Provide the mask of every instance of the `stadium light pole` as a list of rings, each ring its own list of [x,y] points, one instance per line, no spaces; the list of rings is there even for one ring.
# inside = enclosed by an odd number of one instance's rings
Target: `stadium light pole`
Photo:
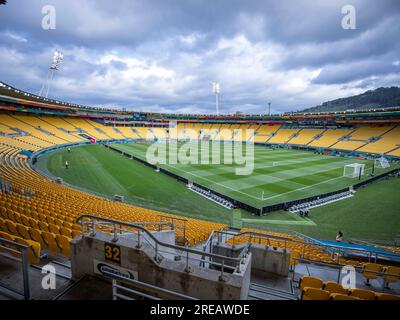
[[[268,102],[268,114],[270,117],[271,113],[271,102]]]
[[[39,97],[40,96],[44,93],[45,90],[45,97],[47,98],[49,93],[51,81],[52,81],[54,76],[54,72],[59,70],[60,65],[63,60],[64,56],[63,55],[60,51],[56,50],[53,55],[53,59],[48,71],[45,82],[44,83],[39,93]]]
[[[219,114],[219,98],[220,88],[220,84],[217,82],[213,82],[212,84],[212,88],[214,95],[215,93],[216,101],[216,111],[217,117]]]

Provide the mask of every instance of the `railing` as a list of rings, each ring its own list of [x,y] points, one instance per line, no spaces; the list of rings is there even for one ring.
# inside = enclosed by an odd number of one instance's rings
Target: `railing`
[[[160,223],[166,220],[173,224],[173,229],[177,229],[180,228],[182,229],[183,241],[180,243],[184,245],[188,244],[187,243],[186,238],[186,224],[188,220],[183,218],[172,217],[164,215],[160,215]],[[179,243],[179,241],[175,241],[178,243]],[[182,224],[183,226],[183,227],[181,226]]]
[[[280,240],[284,242],[284,248],[286,251],[286,245],[288,241],[293,241],[289,238],[288,238],[249,231],[239,233],[225,229],[226,230],[215,230],[211,233],[209,237],[203,246],[203,252],[207,252],[208,249],[210,253],[213,246],[213,241],[216,237],[219,243],[226,243],[229,236],[232,241],[232,246],[235,246],[235,237],[248,236],[250,241],[245,246],[248,250],[253,243],[252,239],[259,239],[259,243],[261,243],[261,238],[267,239],[267,243],[270,244],[270,240],[272,239],[276,240]],[[200,262],[200,266],[205,266],[206,262],[205,260],[205,256],[203,256]],[[239,258],[243,254],[243,250],[239,255]],[[243,244],[242,242],[237,244]]]
[[[324,262],[319,262],[312,260],[301,258],[294,258],[292,259],[299,262],[300,263],[304,262],[302,263],[314,264],[320,266],[332,268],[337,270],[338,271],[336,281],[339,285],[340,283],[343,267],[347,266],[343,264],[339,264]],[[380,271],[366,270],[362,267],[352,266],[350,267],[353,267],[355,271],[361,274],[365,272],[369,274],[375,274],[376,276],[385,277],[394,277],[398,279],[400,279],[400,278],[399,274],[394,274]],[[295,282],[295,272],[296,264],[294,264],[292,272],[292,281]],[[383,280],[382,291],[384,291],[386,282],[384,281]],[[311,275],[310,268],[308,268],[309,275]]]
[[[286,250],[288,243],[295,243],[303,245],[302,256],[305,256],[310,249],[315,247],[323,251],[331,256],[336,258],[338,263],[343,254],[354,253],[368,258],[368,262],[377,262],[379,255],[388,258],[396,258],[400,259],[400,255],[395,253],[387,252],[379,252],[372,250],[348,247],[339,243],[334,245],[330,244],[323,244],[312,238],[302,235],[304,237],[304,241],[261,233],[249,231],[237,233],[227,230],[224,230],[213,233],[214,237],[216,233],[220,234],[219,242],[223,242],[223,236],[225,236],[225,242],[228,240],[227,236],[230,235],[232,239],[232,245],[235,245],[235,237],[248,236],[249,238],[248,242],[253,243],[263,243],[262,239],[266,240],[267,245],[271,245],[271,240],[282,241],[282,245],[278,246]]]
[[[32,247],[9,240],[0,237],[0,247],[4,252],[4,250],[12,254],[16,254],[21,256],[22,271],[23,285],[23,292],[21,292],[1,282],[0,281],[0,286],[22,297],[26,300],[30,299],[29,271],[28,269],[29,265],[28,256],[28,250],[32,250],[36,257],[36,254]]]
[[[248,247],[245,247],[239,257],[236,258],[205,252],[185,246],[181,246],[160,241],[145,227],[137,223],[130,223],[88,214],[84,214],[75,221],[81,225],[82,233],[82,237],[91,236],[95,236],[97,231],[101,232],[110,226],[112,237],[111,241],[118,242],[120,236],[131,239],[137,243],[135,248],[141,248],[144,242],[154,250],[154,259],[157,263],[163,259],[161,253],[168,255],[175,254],[175,260],[180,260],[184,258],[186,262],[185,272],[191,272],[190,261],[200,262],[203,256],[208,257],[212,263],[213,266],[221,268],[221,280],[225,271],[229,270],[233,272],[241,273],[241,264],[244,264],[247,257]],[[164,250],[169,249],[175,250],[173,252]],[[155,225],[161,223],[149,223]],[[102,226],[102,230],[96,228]]]
[[[131,294],[148,299],[155,300],[160,300],[164,299],[173,300],[197,300],[196,298],[173,291],[136,280],[132,279],[128,279],[124,277],[110,272],[104,271],[103,273],[112,279],[112,294],[113,300],[134,300],[134,298],[127,295],[118,291],[122,291],[126,293]],[[125,285],[119,283],[125,283],[129,285],[129,287]]]

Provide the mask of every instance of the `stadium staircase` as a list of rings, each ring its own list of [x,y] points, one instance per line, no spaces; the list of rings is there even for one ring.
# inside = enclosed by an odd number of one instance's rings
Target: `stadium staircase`
[[[300,129],[300,130],[292,134],[286,142],[283,143],[285,144],[289,144],[290,141],[298,136],[303,129]]]
[[[106,132],[99,128],[93,125],[90,120],[85,119],[85,122],[92,128],[101,134],[109,138],[110,139],[111,139],[113,138],[109,136]]]
[[[123,134],[118,128],[113,127],[113,129],[116,133],[122,135],[125,139],[129,138]]]
[[[277,135],[279,131],[281,128],[280,126],[275,132],[271,133],[271,134],[267,140],[266,139],[265,143],[268,143],[271,138]]]
[[[326,128],[325,130],[324,130],[320,133],[314,136],[312,140],[307,143],[306,145],[309,145],[313,142],[321,138],[323,135],[327,130]]]
[[[348,133],[341,137],[335,142],[326,148],[334,148],[335,145],[340,142],[347,137],[350,137],[352,133],[353,133],[357,130],[355,129],[353,130],[349,133]]]

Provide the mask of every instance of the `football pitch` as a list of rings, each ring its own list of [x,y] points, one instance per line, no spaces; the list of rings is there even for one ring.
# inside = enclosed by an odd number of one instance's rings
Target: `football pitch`
[[[396,178],[376,182],[358,190],[354,197],[318,208],[312,209],[309,218],[303,218],[288,212],[278,211],[261,217],[252,215],[244,210],[229,210],[191,191],[182,183],[139,162],[98,144],[72,148],[70,154],[65,149],[45,154],[38,159],[37,168],[43,172],[54,177],[61,177],[65,182],[89,192],[95,192],[106,196],[123,195],[127,202],[140,206],[180,215],[242,226],[259,228],[295,230],[317,238],[333,239],[338,230],[342,230],[347,238],[392,240],[399,236],[400,222],[398,198],[400,194],[400,179]],[[354,163],[365,163],[366,169],[365,180],[372,168],[372,161],[317,155],[312,152],[283,149],[269,150],[261,146],[255,146],[255,167],[253,173],[247,176],[239,176],[234,173],[238,165],[211,164],[207,165],[181,164],[160,166],[170,171],[215,190],[253,205],[262,206],[309,196],[339,189],[358,182],[358,178],[343,177],[343,165]],[[113,147],[145,159],[148,145],[140,144],[113,144]],[[69,162],[69,169],[64,168],[65,160]],[[375,173],[383,172],[383,169],[377,169]]]
[[[256,145],[254,149],[254,168],[249,175],[237,175],[236,169],[243,168],[244,164],[223,164],[225,146],[222,142],[220,149],[213,152],[210,147],[208,164],[184,164],[180,163],[172,164],[168,161],[164,164],[157,165],[178,175],[230,197],[259,208],[268,205],[299,199],[340,189],[358,182],[358,178],[343,177],[344,165],[356,163],[365,164],[365,173],[360,180],[366,179],[372,171],[373,162],[370,161],[316,154],[314,152],[289,149],[278,149],[272,150],[265,147]],[[119,144],[112,147],[145,160],[154,159],[153,153],[146,157],[148,145],[142,144]],[[193,143],[194,159],[201,160],[201,148]],[[211,159],[217,153],[222,164],[213,164]],[[374,173],[378,174],[384,170],[376,169]],[[241,153],[245,155],[245,147]],[[178,150],[183,145],[179,144]]]

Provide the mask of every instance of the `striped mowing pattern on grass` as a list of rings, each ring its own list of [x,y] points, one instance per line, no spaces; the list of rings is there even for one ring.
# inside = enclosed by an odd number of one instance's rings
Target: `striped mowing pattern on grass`
[[[244,165],[228,164],[203,164],[161,164],[160,166],[190,180],[211,188],[226,195],[259,207],[267,205],[301,198],[336,190],[356,183],[358,179],[343,177],[343,166],[357,162],[366,164],[366,173],[369,173],[372,167],[372,162],[368,161],[348,158],[319,155],[309,152],[285,149],[275,150],[269,150],[261,146],[255,146],[255,152],[254,161],[255,167],[252,174],[243,176],[235,174],[235,169]],[[113,147],[146,160],[147,145],[137,144],[121,144]],[[222,160],[224,143],[220,145],[222,150],[212,152],[210,147],[210,155],[220,156]],[[197,156],[198,152],[192,152]]]

